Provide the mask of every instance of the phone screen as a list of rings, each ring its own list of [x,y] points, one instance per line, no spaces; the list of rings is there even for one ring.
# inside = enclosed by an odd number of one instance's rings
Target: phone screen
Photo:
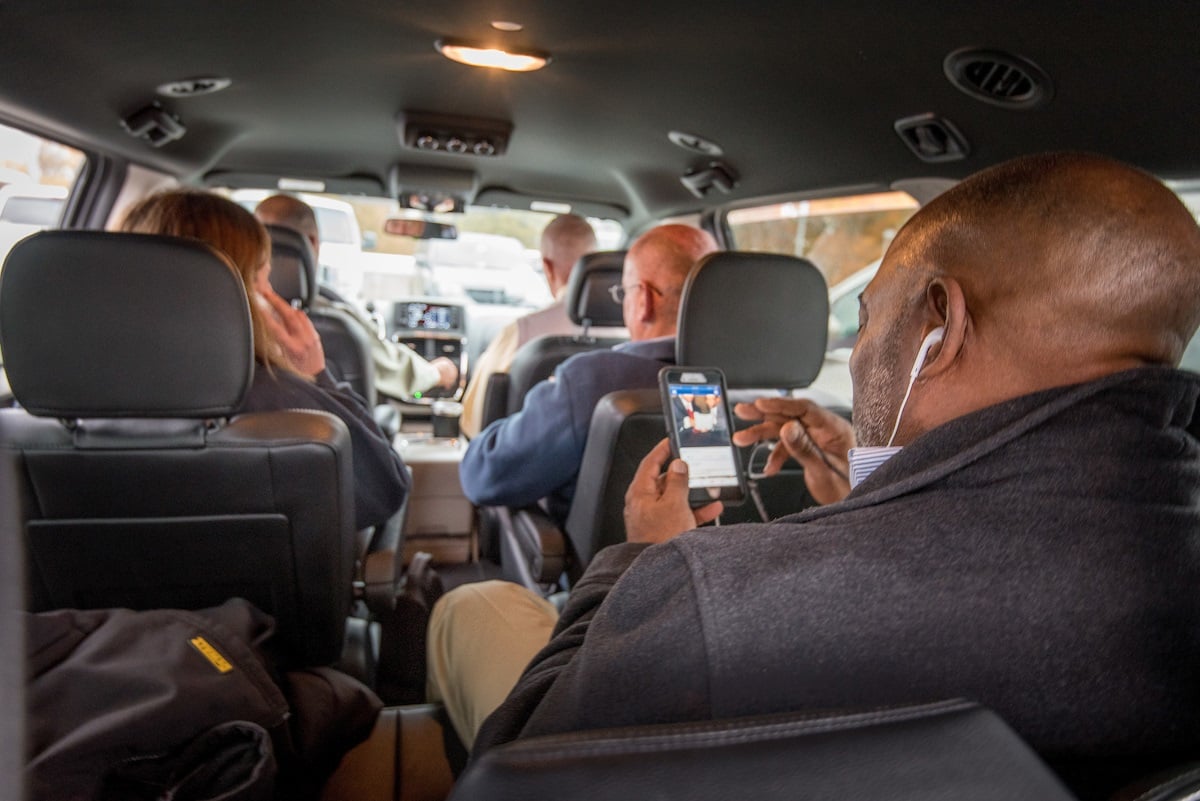
[[[738,459],[731,440],[732,422],[720,374],[710,370],[700,371],[674,370],[664,374],[664,401],[668,411],[669,434],[678,454],[689,465],[689,484],[693,500],[703,503],[713,499],[736,500],[741,498]]]

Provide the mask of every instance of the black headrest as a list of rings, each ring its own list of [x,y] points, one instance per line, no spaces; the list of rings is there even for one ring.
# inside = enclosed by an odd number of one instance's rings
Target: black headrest
[[[602,251],[585,254],[574,267],[568,281],[566,307],[569,318],[577,325],[584,325],[586,320],[589,326],[624,327],[622,305],[614,302],[608,290],[610,286],[620,285],[626,251],[617,251]]]
[[[289,302],[299,301],[304,309],[310,308],[316,291],[316,261],[311,244],[305,236],[293,229],[278,225],[266,224],[271,241],[271,270],[269,280],[276,293]]]
[[[743,252],[717,252],[704,257],[690,273],[682,292],[677,335],[677,360],[680,365],[718,367],[724,370],[729,387],[788,389],[806,387],[815,379],[824,361],[829,312],[828,292],[824,277],[810,261],[789,256]]]
[[[13,394],[22,407],[36,415],[69,418],[104,417],[211,417],[228,415],[239,406],[250,384],[253,367],[253,344],[246,292],[238,275],[215,251],[200,242],[164,236],[83,231],[47,231],[22,240],[10,251],[0,275],[0,347]]]

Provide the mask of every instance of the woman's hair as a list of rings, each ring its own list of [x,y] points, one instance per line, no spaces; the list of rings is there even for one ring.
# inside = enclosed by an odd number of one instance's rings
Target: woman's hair
[[[241,278],[248,297],[256,360],[268,367],[275,367],[295,372],[263,318],[254,287],[256,276],[270,256],[270,240],[265,228],[251,213],[232,201],[210,192],[187,189],[174,189],[153,194],[134,204],[126,213],[119,227],[124,232],[166,235],[194,239],[206,243],[218,251]]]

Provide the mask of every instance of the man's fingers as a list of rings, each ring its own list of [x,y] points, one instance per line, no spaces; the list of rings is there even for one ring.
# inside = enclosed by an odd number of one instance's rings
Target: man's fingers
[[[767,476],[772,476],[778,473],[791,454],[790,453],[783,442],[777,442],[772,449],[763,470],[763,474]]]
[[[763,414],[756,405],[755,403],[739,402],[734,405],[734,413],[738,418],[749,421],[759,420],[763,420]]]
[[[715,501],[704,506],[694,510],[695,521],[697,526],[710,522],[718,517],[723,510],[723,503],[719,501]]]
[[[628,495],[637,492],[658,494],[658,478],[662,472],[663,466],[670,457],[670,448],[668,440],[664,438],[647,454],[639,464],[629,488]]]
[[[780,422],[768,421],[751,426],[735,432],[732,436],[733,443],[741,447],[745,447],[761,441],[778,438]]]

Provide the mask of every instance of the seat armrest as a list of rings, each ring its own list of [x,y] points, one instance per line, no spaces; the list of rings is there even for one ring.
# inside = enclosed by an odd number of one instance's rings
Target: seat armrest
[[[548,585],[556,585],[565,569],[568,553],[565,535],[540,507],[532,506],[519,509],[497,508],[500,525],[501,562],[506,579],[541,592]]]
[[[355,582],[356,597],[362,600],[373,614],[379,614],[393,610],[396,604],[396,596],[402,590],[404,578],[403,565],[403,549],[404,543],[403,530],[408,504],[407,498],[400,509],[382,525],[375,527],[368,539],[359,561],[359,574]]]
[[[497,372],[490,375],[486,386],[480,424],[480,431],[494,421],[507,416],[508,412],[508,399],[510,379],[509,374]]]

